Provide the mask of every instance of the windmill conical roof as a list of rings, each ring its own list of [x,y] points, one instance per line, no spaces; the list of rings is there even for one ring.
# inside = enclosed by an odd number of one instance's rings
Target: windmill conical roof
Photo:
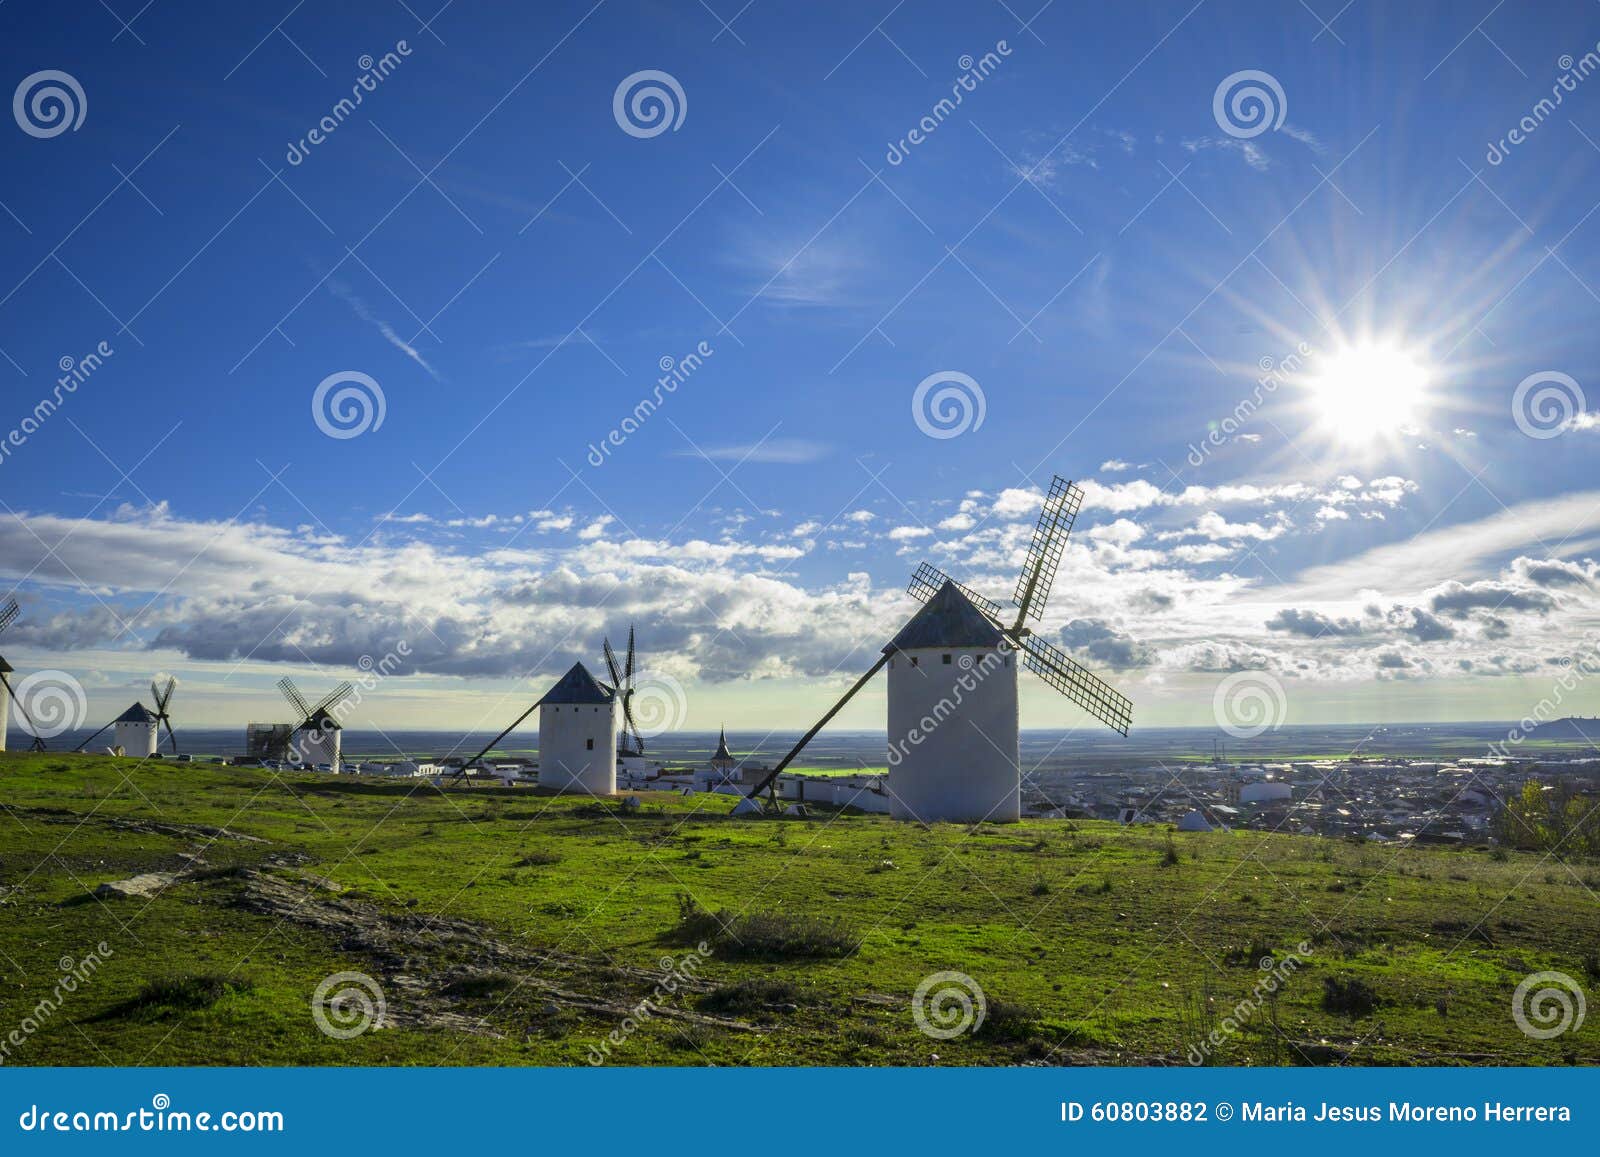
[[[136,702],[113,722],[118,723],[154,723],[156,718],[142,703]]]
[[[883,650],[884,654],[896,650],[948,647],[996,647],[1003,639],[1001,631],[953,582],[948,580]]]
[[[540,701],[541,704],[606,704],[613,700],[614,692],[598,682],[581,662],[577,662],[551,689]]]
[[[713,761],[734,761],[728,749],[726,741],[725,728],[721,731],[719,739],[719,745],[717,750],[713,757]]]

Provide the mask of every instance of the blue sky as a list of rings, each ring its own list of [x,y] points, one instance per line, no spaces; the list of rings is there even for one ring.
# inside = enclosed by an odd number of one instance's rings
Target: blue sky
[[[382,726],[485,726],[632,621],[680,725],[803,726],[911,611],[899,590],[920,557],[1004,598],[1052,471],[1090,492],[1045,629],[1134,698],[1142,723],[1210,723],[1219,680],[1256,670],[1283,687],[1288,720],[1515,718],[1547,691],[1557,660],[1595,627],[1596,430],[1581,402],[1595,375],[1600,79],[1573,79],[1600,38],[1595,4],[1238,4],[750,4],[342,5],[53,5],[14,0],[0,9],[5,83],[59,69],[82,89],[83,123],[55,135],[0,131],[0,428],[17,430],[71,359],[113,351],[0,465],[0,570],[25,607],[3,650],[17,668],[69,671],[101,714],[161,670],[181,677],[191,720],[222,724],[275,712],[274,677],[328,685],[404,643],[408,660],[356,716]],[[378,383],[383,421],[355,437],[329,437],[312,417],[318,383],[351,371]],[[917,384],[938,373],[967,374],[984,398],[982,425],[931,438],[911,410]],[[675,129],[625,131],[613,110],[619,83],[645,69],[669,74],[683,95]],[[1368,430],[1350,437],[1349,371],[1374,347],[1427,384],[1413,407],[1377,387]],[[1533,374],[1567,374],[1565,423],[1530,437],[1513,418],[1517,385]],[[1218,85],[1249,69],[1276,83],[1264,132],[1217,115]],[[710,351],[608,454],[591,453],[657,390],[660,365]],[[1032,687],[1025,725],[1079,723],[1073,708]],[[335,109],[386,52],[394,63],[347,114]],[[881,726],[882,700],[867,695],[841,723]],[[1262,377],[1303,348],[1298,367],[1263,393]],[[1207,432],[1260,397],[1203,452]]]

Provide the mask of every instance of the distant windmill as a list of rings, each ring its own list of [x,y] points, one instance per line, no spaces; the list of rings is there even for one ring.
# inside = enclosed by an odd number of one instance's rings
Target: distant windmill
[[[1004,609],[923,562],[914,575],[907,591],[926,604],[883,649],[881,657],[746,795],[751,800],[767,789],[810,741],[881,668],[890,666],[888,697],[891,813],[900,818],[970,822],[1018,819],[1020,811],[1017,684],[1013,655],[1055,690],[1125,737],[1131,725],[1132,703],[1051,644],[1035,636],[1027,623],[1039,621],[1084,494],[1078,487],[1056,475],[1047,495],[1014,593],[1015,615],[1008,625]]]
[[[176,678],[169,676],[164,687],[158,686],[157,680],[152,680],[151,687],[154,705],[153,714],[158,724],[166,727],[173,755],[178,754],[178,747],[171,721],[170,708],[177,684]]]
[[[336,770],[340,767],[342,726],[332,713],[356,690],[351,683],[343,682],[313,706],[301,693],[291,680],[285,676],[275,684],[299,717],[291,747],[298,753],[301,763],[328,764]]]
[[[620,700],[623,714],[623,727],[618,746],[618,755],[642,757],[644,753],[644,743],[634,719],[631,705],[634,692],[633,679],[635,667],[635,630],[630,626],[625,666],[619,671],[617,660],[608,639],[603,641],[604,655],[616,694]],[[632,747],[628,746],[631,735]]]
[[[151,688],[155,708],[152,712],[137,701],[121,715],[106,724],[82,741],[75,750],[81,751],[107,730],[115,726],[116,743],[128,755],[143,758],[153,755],[158,751],[160,727],[166,725],[173,754],[178,754],[178,748],[171,724],[170,707],[178,680],[169,676],[164,688],[152,679]]]
[[[6,750],[6,743],[9,713],[7,709],[8,701],[15,700],[18,712],[26,723],[32,736],[31,751],[45,751],[45,744],[21,700],[15,699],[7,675],[15,669],[0,656],[0,751]],[[0,610],[0,632],[4,631],[20,615],[20,608],[15,598],[10,598]]]

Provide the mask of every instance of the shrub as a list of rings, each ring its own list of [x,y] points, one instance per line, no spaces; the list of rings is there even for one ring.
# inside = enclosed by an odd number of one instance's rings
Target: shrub
[[[715,946],[715,953],[719,958],[776,960],[806,958],[843,958],[855,953],[858,940],[852,928],[842,921],[832,918],[771,912],[736,913],[726,908],[714,914],[700,907],[690,895],[680,894],[676,938],[687,943],[706,941]]]
[[[1030,1040],[1034,1035],[1038,1026],[1039,1014],[1031,1006],[1021,1003],[1002,1000],[989,1000],[984,1021],[974,1035],[995,1041],[1022,1042]]]
[[[529,867],[550,866],[561,862],[563,858],[559,854],[547,851],[537,850],[525,854],[514,862],[514,867]]]
[[[672,1024],[672,1030],[666,1037],[667,1046],[677,1051],[701,1053],[714,1042],[717,1034],[708,1026],[694,1023],[688,1024]]]
[[[1324,1011],[1354,1019],[1369,1015],[1375,1010],[1380,1002],[1376,992],[1362,980],[1354,977],[1329,976],[1324,978],[1324,991],[1322,999],[1322,1007]]]
[[[136,1016],[143,1018],[158,1018],[178,1013],[208,1009],[230,993],[250,991],[252,985],[246,980],[219,974],[201,974],[176,974],[147,982],[135,996],[110,1008],[97,1019]]]
[[[796,1005],[802,1002],[803,996],[802,990],[792,982],[780,979],[753,978],[720,987],[701,997],[697,1004],[704,1011],[723,1013],[747,1013],[765,1010],[775,1006]]]
[[[1169,836],[1166,842],[1160,864],[1163,868],[1179,866],[1181,860],[1179,853],[1173,841]]]
[[[514,987],[519,983],[517,978],[509,974],[498,972],[468,973],[455,978],[445,984],[441,990],[444,995],[469,998],[489,996]]]
[[[1246,946],[1230,948],[1224,956],[1224,963],[1230,966],[1241,967],[1260,967],[1261,961],[1265,959],[1276,960],[1277,950],[1271,942],[1253,938]]]

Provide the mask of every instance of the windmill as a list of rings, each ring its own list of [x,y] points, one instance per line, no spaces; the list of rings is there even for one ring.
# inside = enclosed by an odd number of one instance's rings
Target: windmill
[[[30,749],[34,751],[45,751],[45,744],[21,700],[15,698],[7,675],[15,669],[0,656],[0,751],[5,751],[8,722],[7,701],[15,700],[18,712],[26,723],[32,738]],[[10,598],[0,610],[0,632],[4,631],[20,615],[20,608],[15,598]]]
[[[617,689],[595,679],[582,662],[577,662],[555,685],[454,773],[456,782],[468,782],[468,775],[503,738],[517,728],[536,709],[540,709],[539,732],[540,787],[600,796],[615,793],[618,756],[621,740]],[[608,663],[615,671],[615,658],[607,642],[605,647]],[[630,630],[629,670],[633,653],[632,634]]]
[[[603,641],[604,655],[616,694],[621,703],[623,715],[623,725],[618,744],[618,755],[624,757],[642,757],[644,753],[644,743],[634,719],[631,706],[634,693],[633,679],[635,667],[635,641],[634,628],[630,626],[626,661],[621,671],[608,638]],[[631,736],[632,748],[628,747]]]
[[[116,745],[122,747],[127,754],[142,758],[154,755],[159,747],[159,732],[162,725],[166,726],[173,754],[177,755],[178,749],[170,718],[170,707],[178,680],[169,676],[164,687],[154,678],[150,684],[155,707],[153,711],[137,701],[125,712],[103,726],[80,743],[75,751],[81,751],[107,730],[115,727]]]
[[[158,724],[166,727],[173,755],[178,755],[178,748],[170,717],[170,707],[177,684],[176,678],[169,676],[164,687],[158,685],[157,680],[152,680],[151,689],[155,707],[152,713]]]
[[[894,797],[893,813],[901,818],[979,820],[1017,819],[1021,806],[1015,657],[1055,690],[1125,737],[1131,725],[1132,703],[1057,648],[1035,635],[1029,624],[1039,622],[1084,495],[1078,487],[1056,475],[1048,491],[1013,596],[1014,614],[924,562],[916,569],[907,591],[925,605],[883,649],[880,658],[746,795],[751,800],[774,785],[779,774],[878,671],[889,665],[890,794]]]
[[[294,727],[294,738],[291,747],[303,764],[327,764],[337,770],[340,762],[342,726],[333,714],[355,690],[352,684],[343,681],[313,706],[288,677],[277,681],[277,688],[300,718]]]

